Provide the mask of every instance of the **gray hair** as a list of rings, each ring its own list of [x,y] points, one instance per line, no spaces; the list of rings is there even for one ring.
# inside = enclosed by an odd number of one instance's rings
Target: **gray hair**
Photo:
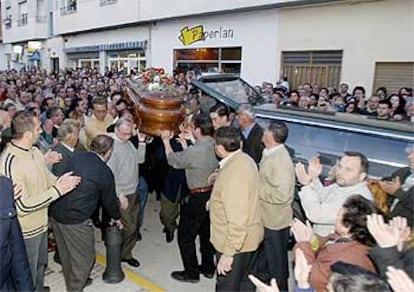
[[[122,118],[122,117],[118,119],[115,124],[115,129],[119,129],[122,125],[128,125],[132,126],[132,123],[124,118]]]
[[[79,128],[77,127],[72,123],[63,123],[59,128],[57,132],[57,138],[59,141],[63,141],[68,138],[69,135],[71,135],[76,132],[79,131]]]
[[[254,108],[253,107],[253,106],[246,104],[244,104],[240,106],[238,110],[238,113],[242,113],[246,115],[253,120],[256,118],[256,113]]]

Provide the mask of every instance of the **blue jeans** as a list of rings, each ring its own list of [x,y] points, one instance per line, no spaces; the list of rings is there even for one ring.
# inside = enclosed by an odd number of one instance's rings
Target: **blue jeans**
[[[142,226],[143,222],[144,214],[144,210],[147,202],[148,196],[148,185],[144,177],[142,176],[139,177],[139,182],[137,190],[138,190],[139,198],[139,206],[138,225],[138,229]]]

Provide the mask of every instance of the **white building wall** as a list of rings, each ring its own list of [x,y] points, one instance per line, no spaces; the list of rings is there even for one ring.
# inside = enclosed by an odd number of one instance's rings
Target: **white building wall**
[[[373,85],[375,69],[375,62],[408,62],[414,62],[414,43],[412,39],[414,32],[414,0],[388,0],[363,3],[355,3],[347,5],[337,5],[303,8],[280,9],[280,22],[278,42],[280,51],[305,50],[343,50],[343,56],[341,80],[347,83],[352,87],[359,85],[363,86],[367,89],[369,95]]]
[[[184,0],[171,0],[167,1],[163,0],[140,0],[139,19],[142,20],[148,20],[181,16],[187,16],[193,14],[198,14],[210,12],[219,12],[223,10],[229,10],[241,8],[253,8],[259,6],[275,4],[290,4],[296,2],[302,2],[297,0],[239,0],[235,1],[211,0],[198,1]]]
[[[149,27],[151,27],[147,25],[145,26],[139,26],[108,30],[96,32],[92,32],[74,35],[68,35],[64,37],[64,44],[66,48],[86,46],[96,45],[101,44],[106,44],[126,42],[135,41],[143,41],[148,40],[149,34]]]
[[[60,69],[64,69],[66,66],[67,61],[66,56],[66,55],[63,50],[64,46],[64,40],[63,38],[58,36],[58,37],[49,38],[45,43],[45,60],[42,60],[43,64],[44,64],[43,68],[50,70],[52,69],[51,66],[51,58],[59,58]]]
[[[91,1],[77,1],[77,8],[76,12],[68,14],[61,13],[61,1],[55,1],[59,4],[54,7],[54,26],[55,34],[63,34],[75,31],[92,29],[102,27],[106,27],[138,21],[139,11],[138,13],[139,5],[139,1],[135,0],[118,0],[115,4],[103,6],[99,6],[99,0],[95,0]]]
[[[81,30],[85,30],[102,27],[119,25],[129,23],[151,21],[167,18],[176,17],[180,17],[198,14],[243,8],[253,8],[257,6],[277,4],[284,5],[303,1],[297,0],[240,0],[236,1],[210,0],[196,0],[198,1],[185,0],[118,0],[113,4],[104,6],[100,6],[100,0],[93,0],[87,1],[77,0],[77,11],[73,13],[61,14],[62,0],[56,0],[54,9],[55,31],[58,34],[64,34]],[[334,1],[344,1],[342,0],[331,0]]]
[[[47,16],[45,11],[38,15],[37,6],[37,1],[27,1],[27,12],[28,16],[26,25],[18,26],[18,21],[20,17],[19,13],[18,4],[19,0],[13,0],[11,1],[12,24],[10,28],[6,28],[3,23],[3,42],[8,43],[12,43],[23,42],[29,40],[46,39],[48,35],[47,34],[47,24],[45,19],[38,18],[37,16]],[[6,15],[6,8],[5,1],[2,1],[2,8],[1,6],[2,14],[2,19],[5,19]]]
[[[265,80],[273,79],[279,69],[276,57],[278,49],[277,37],[278,31],[278,16],[276,8],[272,10],[204,17],[190,18],[185,18],[171,21],[159,22],[151,28],[151,65],[157,67],[164,67],[167,71],[172,72],[173,68],[173,50],[184,48],[221,47],[233,47],[238,46],[242,47],[242,54],[241,77],[252,84],[258,84]],[[224,29],[231,29],[235,32],[232,38],[217,37],[199,41],[187,46],[183,45],[179,39],[180,31],[185,27],[191,28],[198,25],[202,25],[205,31]]]

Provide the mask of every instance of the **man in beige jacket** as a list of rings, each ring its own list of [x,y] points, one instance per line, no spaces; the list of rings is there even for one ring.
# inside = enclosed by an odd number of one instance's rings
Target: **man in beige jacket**
[[[263,245],[263,251],[260,255],[259,261],[266,261],[267,270],[266,273],[270,279],[275,278],[278,284],[280,291],[288,291],[288,279],[289,275],[288,262],[288,248],[289,226],[292,220],[292,203],[294,194],[295,178],[295,173],[293,164],[290,156],[284,144],[288,136],[288,129],[284,122],[272,122],[267,127],[264,132],[262,140],[265,146],[259,168],[260,180],[260,208],[262,219],[265,229]]]
[[[222,127],[217,130],[215,137],[215,152],[221,158],[220,169],[214,185],[210,200],[211,241],[216,250],[217,264],[217,274],[216,291],[254,291],[255,289],[247,277],[258,247],[263,238],[263,229],[259,209],[259,177],[256,163],[246,154],[240,150],[241,138],[239,130],[231,127]]]

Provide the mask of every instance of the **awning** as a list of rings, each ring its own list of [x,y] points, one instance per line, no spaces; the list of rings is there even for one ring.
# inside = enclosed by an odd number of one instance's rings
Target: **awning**
[[[146,41],[135,41],[118,43],[106,44],[95,45],[89,46],[73,47],[65,48],[64,51],[66,53],[77,53],[92,52],[107,51],[128,50],[134,49],[141,50],[146,50],[148,41],[144,40]]]

